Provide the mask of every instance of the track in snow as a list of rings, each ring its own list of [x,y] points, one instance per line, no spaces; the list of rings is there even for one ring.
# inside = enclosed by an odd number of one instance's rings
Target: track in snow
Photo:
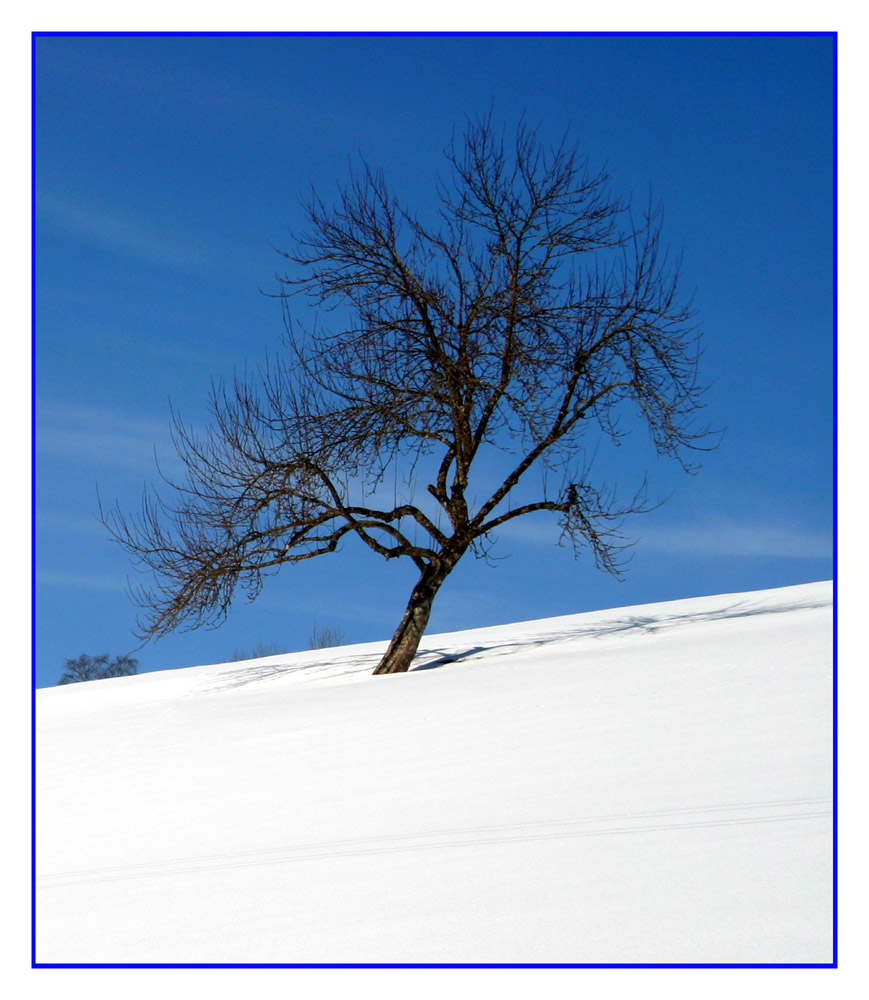
[[[832,816],[832,798],[819,797],[721,805],[658,811],[603,815],[574,819],[450,829],[309,843],[250,851],[176,858],[126,865],[52,873],[38,877],[37,884],[40,889],[123,880],[188,874],[193,872],[227,870],[337,858],[480,846],[504,843],[542,841],[773,823],[822,818]]]

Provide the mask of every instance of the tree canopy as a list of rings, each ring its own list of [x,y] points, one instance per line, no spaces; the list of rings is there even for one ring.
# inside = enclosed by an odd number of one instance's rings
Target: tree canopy
[[[484,555],[494,530],[525,515],[548,511],[578,553],[588,548],[603,571],[617,574],[625,544],[618,527],[626,514],[648,508],[642,481],[636,495],[621,500],[597,477],[591,458],[600,439],[619,440],[618,416],[628,409],[641,418],[655,450],[692,468],[687,458],[707,437],[694,423],[703,390],[697,379],[698,339],[689,302],[679,292],[679,266],[662,249],[660,212],[651,207],[640,216],[610,192],[607,174],[592,171],[567,142],[548,149],[536,130],[521,124],[510,139],[487,118],[473,121],[445,150],[448,172],[437,184],[437,213],[425,218],[399,202],[382,173],[363,163],[331,205],[314,191],[306,203],[307,228],[293,237],[278,290],[285,322],[284,348],[253,375],[213,385],[211,404],[214,423],[201,435],[174,418],[174,443],[186,470],[185,479],[168,482],[170,496],[147,492],[139,516],[110,511],[104,522],[155,583],[136,591],[142,639],[222,621],[240,587],[253,599],[268,572],[337,550],[343,538],[356,537],[381,557],[410,559],[420,574],[395,635],[376,673],[408,670],[440,586],[468,550]],[[493,482],[479,474],[480,456],[494,449],[506,458],[506,473]],[[424,486],[424,501],[384,489],[388,473]],[[316,322],[303,324],[313,305]]]

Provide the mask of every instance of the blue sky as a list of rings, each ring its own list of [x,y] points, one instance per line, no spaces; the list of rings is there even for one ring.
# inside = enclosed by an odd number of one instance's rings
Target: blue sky
[[[594,167],[607,166],[616,192],[664,204],[666,241],[683,255],[683,278],[694,299],[704,338],[703,379],[712,383],[705,416],[728,432],[692,478],[633,439],[603,472],[629,485],[648,471],[653,494],[668,502],[624,525],[637,547],[622,583],[557,545],[558,530],[544,519],[522,522],[499,539],[494,568],[467,556],[437,598],[430,631],[444,631],[651,601],[796,584],[832,576],[834,360],[835,41],[829,36],[564,36],[38,37],[35,56],[35,182],[36,628],[37,685],[54,684],[68,656],[133,651],[135,611],[124,591],[132,567],[96,519],[98,493],[133,510],[145,483],[155,481],[154,451],[170,469],[169,400],[192,423],[204,423],[210,383],[277,347],[282,329],[279,305],[266,296],[282,263],[275,253],[300,221],[299,197],[312,183],[328,197],[359,152],[384,171],[406,202],[425,208],[454,125],[493,106],[495,119],[512,125],[523,113],[554,140],[567,128]],[[222,628],[169,637],[134,653],[145,671],[219,661],[260,641],[303,650],[315,622],[340,629],[348,642],[388,639],[404,607],[415,571],[349,545],[342,553],[284,569],[250,606],[241,599]]]

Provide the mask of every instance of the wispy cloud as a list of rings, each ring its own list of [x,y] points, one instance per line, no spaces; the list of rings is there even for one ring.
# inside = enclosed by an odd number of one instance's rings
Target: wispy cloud
[[[37,403],[35,440],[37,452],[80,464],[91,463],[96,465],[142,469],[147,466],[153,471],[154,451],[156,445],[162,462],[171,463],[175,459],[169,444],[168,420],[129,416],[106,408],[50,401]]]
[[[106,539],[106,530],[94,513],[90,517],[73,515],[62,511],[40,508],[35,513],[35,527],[39,537],[44,538],[48,535],[55,537],[74,538],[88,537]]]
[[[109,79],[115,94],[122,96],[131,114],[181,117],[193,128],[237,129],[248,135],[253,127],[269,136],[273,135],[277,123],[303,120],[307,126],[318,123],[325,131],[330,123],[320,121],[310,101],[281,89],[259,86],[241,76],[216,70],[204,64],[195,65],[190,58],[173,63],[171,59],[150,57],[129,47],[116,52],[83,48],[72,51],[67,47],[61,56],[47,56],[41,66],[41,72],[61,74],[68,89],[104,87]],[[263,41],[251,40],[251,46],[262,45]]]
[[[128,206],[122,209],[63,195],[41,185],[37,191],[35,200],[37,223],[51,226],[84,243],[121,256],[189,274],[210,276],[216,273],[250,278],[245,265],[239,263],[245,256],[227,250],[225,242],[218,244],[204,233],[182,228],[173,220],[162,219],[152,212],[144,213]]]
[[[656,551],[707,556],[824,559],[832,557],[832,534],[785,522],[744,522],[733,519],[717,518],[705,523],[690,525],[662,526],[636,532],[638,546]]]
[[[784,558],[829,559],[832,555],[832,534],[789,521],[747,521],[717,516],[706,521],[687,524],[647,526],[642,517],[628,521],[623,528],[627,540],[636,542],[637,550],[701,556],[725,556],[739,558]],[[520,518],[505,525],[495,534],[507,541],[522,544],[553,544],[558,540],[559,530],[555,517],[541,517]]]
[[[109,591],[118,593],[126,591],[126,581],[117,574],[86,573],[75,571],[49,570],[36,570],[35,579],[37,586],[51,586],[104,591]]]

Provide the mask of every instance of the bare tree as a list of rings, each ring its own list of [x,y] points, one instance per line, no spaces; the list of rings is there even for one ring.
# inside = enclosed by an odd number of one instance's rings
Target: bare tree
[[[646,509],[645,490],[623,502],[592,476],[591,457],[600,440],[619,440],[618,415],[632,410],[648,430],[655,450],[682,461],[706,433],[692,426],[702,391],[696,380],[697,339],[689,306],[678,294],[678,266],[661,249],[660,213],[650,209],[639,219],[608,191],[608,176],[592,173],[567,144],[545,149],[536,130],[520,125],[510,142],[486,119],[475,121],[445,151],[451,172],[438,183],[438,216],[426,222],[399,203],[380,173],[363,164],[331,206],[314,192],[306,205],[308,226],[284,255],[291,269],[279,278],[286,330],[285,351],[255,375],[212,387],[213,426],[199,436],[174,417],[174,444],[186,467],[186,480],[171,484],[174,502],[146,493],[141,514],[128,519],[118,509],[103,518],[117,539],[156,579],[155,587],[137,589],[142,639],[223,620],[239,587],[255,598],[266,573],[336,550],[343,538],[356,537],[384,559],[407,558],[419,572],[402,619],[375,673],[405,672],[411,664],[440,586],[468,550],[485,556],[496,528],[533,513],[550,512],[577,553],[589,547],[600,569],[617,574],[625,544],[618,525],[626,514]],[[337,327],[300,330],[292,308],[300,295],[335,315]],[[480,455],[499,451],[506,473],[493,483],[480,474]],[[398,469],[408,488],[401,493],[386,486]],[[413,484],[424,483],[425,499],[416,502]]]
[[[58,681],[58,685],[62,685],[92,680],[127,676],[136,674],[138,670],[138,661],[127,655],[116,656],[110,660],[108,654],[93,656],[82,654],[78,657],[65,660],[65,669]]]
[[[345,637],[343,632],[336,627],[328,625],[320,625],[315,621],[310,634],[309,641],[309,649],[321,649],[342,646],[345,642]]]

